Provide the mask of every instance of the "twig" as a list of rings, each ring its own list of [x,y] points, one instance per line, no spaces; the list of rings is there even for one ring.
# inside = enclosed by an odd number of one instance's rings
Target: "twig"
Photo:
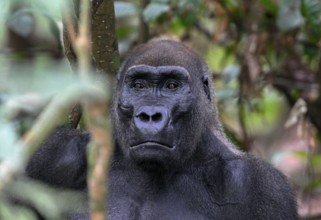
[[[75,6],[73,5],[73,1],[68,1],[70,2],[65,2],[62,13],[63,15],[63,25],[64,23],[63,34],[64,39],[65,55],[67,56],[73,71],[75,75],[77,71],[76,63],[77,59],[73,49],[75,47],[75,43],[77,38],[77,20],[76,15],[74,10]],[[82,111],[80,103],[77,103],[72,106],[68,116],[69,122],[71,128],[77,128],[77,127],[82,115]]]
[[[71,17],[71,16],[69,12],[72,9],[68,8],[71,6],[65,6],[63,10],[63,18],[64,24],[66,27],[68,31],[67,32],[69,40],[71,43],[76,41],[77,37],[76,29],[75,24],[75,23]]]
[[[110,127],[108,121],[106,120],[107,106],[107,99],[98,99],[90,100],[88,99],[83,102],[85,124],[92,136],[89,146],[89,153],[88,157],[89,169],[88,184],[90,199],[89,203],[90,205],[90,215],[92,220],[106,220],[106,200],[107,186],[106,182],[107,174],[107,170],[112,151],[111,137],[109,133]],[[91,6],[89,0],[81,0],[79,22],[79,34],[75,42],[74,47],[78,60],[78,68],[81,79],[86,82],[86,81],[91,80],[90,68],[92,52],[91,48],[90,19]]]

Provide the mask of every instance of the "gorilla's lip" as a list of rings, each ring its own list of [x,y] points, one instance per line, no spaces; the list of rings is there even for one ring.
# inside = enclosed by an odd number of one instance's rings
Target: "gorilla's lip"
[[[158,149],[161,148],[169,149],[173,149],[176,147],[174,146],[168,145],[163,143],[152,141],[145,141],[147,142],[142,142],[138,144],[132,145],[131,147],[132,149],[139,148]]]

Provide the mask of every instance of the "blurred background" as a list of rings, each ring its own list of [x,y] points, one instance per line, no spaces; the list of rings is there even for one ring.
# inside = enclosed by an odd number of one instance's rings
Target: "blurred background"
[[[238,0],[223,0],[217,1],[203,0],[151,1],[143,0],[135,2],[116,2],[117,30],[120,54],[126,54],[127,50],[136,44],[154,37],[165,36],[170,36],[178,39],[189,45],[205,58],[213,74],[219,111],[227,133],[231,140],[244,151],[250,152],[271,163],[287,175],[296,190],[298,197],[299,213],[303,217],[321,216],[321,156],[320,152],[321,112],[321,98],[320,94],[321,72],[320,48],[321,44],[321,1],[315,0],[260,0],[256,1]]]
[[[321,124],[321,4],[320,0],[144,0],[114,1],[115,13],[116,36],[118,43],[120,62],[134,46],[156,37],[174,38],[183,42],[198,52],[207,62],[212,73],[215,84],[216,99],[225,129],[232,142],[241,149],[256,155],[272,164],[287,175],[296,192],[299,212],[302,219],[321,219],[321,148],[320,144]],[[0,135],[2,142],[0,149],[0,160],[20,160],[12,145],[29,128],[53,95],[72,82],[72,68],[63,54],[62,1],[44,1],[40,0],[18,1],[1,0],[0,5]],[[8,203],[3,200],[0,192],[0,210],[7,210]],[[95,0],[97,4],[103,1]],[[106,30],[105,38],[109,36]]]

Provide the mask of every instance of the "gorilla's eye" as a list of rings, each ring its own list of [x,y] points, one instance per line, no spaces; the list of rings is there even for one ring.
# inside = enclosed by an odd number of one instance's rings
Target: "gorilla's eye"
[[[137,89],[141,89],[145,88],[145,85],[143,83],[139,82],[134,82],[132,86],[133,86],[133,88]]]
[[[179,83],[174,82],[170,82],[166,84],[166,88],[170,90],[174,90],[177,89],[179,85],[177,84]]]

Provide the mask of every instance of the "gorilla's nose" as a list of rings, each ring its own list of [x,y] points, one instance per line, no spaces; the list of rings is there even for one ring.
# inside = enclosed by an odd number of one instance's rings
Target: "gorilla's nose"
[[[159,132],[164,129],[167,124],[169,120],[168,112],[166,108],[161,106],[146,106],[139,108],[135,115],[134,121],[136,126],[141,132],[145,134],[150,133],[154,134]]]

